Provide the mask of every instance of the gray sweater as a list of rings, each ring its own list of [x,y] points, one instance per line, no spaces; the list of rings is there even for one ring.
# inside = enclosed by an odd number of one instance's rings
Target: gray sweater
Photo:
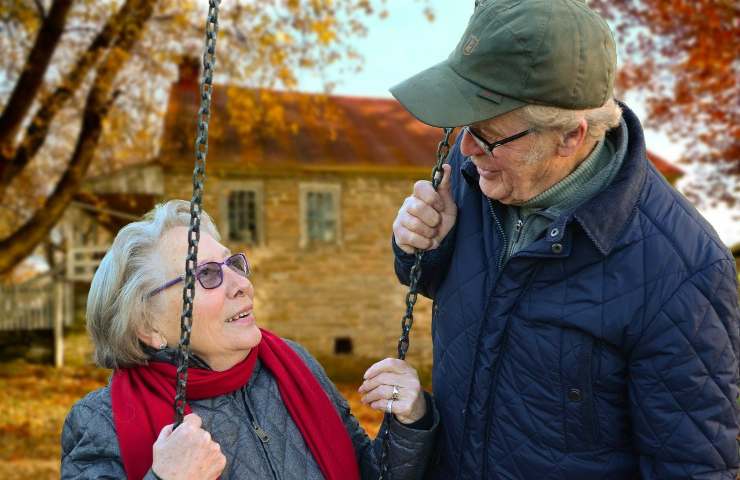
[[[203,419],[203,426],[220,446],[228,462],[220,479],[319,480],[323,477],[317,464],[281,399],[275,378],[258,362],[248,384],[237,391],[213,398],[189,402],[191,409]],[[112,414],[110,390],[108,386],[92,392],[74,405],[67,417],[62,432],[62,456],[61,479],[126,478],[119,450]],[[438,414],[430,396],[426,393],[431,412],[431,429],[414,429],[392,420],[390,427],[389,464],[393,480],[419,479],[423,477],[427,463],[430,457],[439,423]],[[380,438],[371,441],[349,410],[349,405],[329,379],[323,369],[313,357],[298,344],[287,341],[308,366],[333,402],[348,432],[354,447],[362,479],[377,479],[381,445]],[[145,479],[150,480],[155,478],[150,470]]]

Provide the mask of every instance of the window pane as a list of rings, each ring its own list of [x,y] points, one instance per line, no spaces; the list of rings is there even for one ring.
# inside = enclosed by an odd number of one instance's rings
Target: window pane
[[[334,195],[330,192],[308,192],[306,196],[307,209],[306,213],[307,217],[307,232],[309,241],[331,243],[336,241],[336,217]]]
[[[248,243],[256,243],[258,238],[257,225],[257,211],[256,192],[247,190],[229,192],[228,204],[229,240]]]

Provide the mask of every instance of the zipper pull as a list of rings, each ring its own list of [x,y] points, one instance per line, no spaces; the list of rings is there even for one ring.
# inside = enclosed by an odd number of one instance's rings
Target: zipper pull
[[[261,426],[256,423],[256,421],[253,421],[252,424],[255,431],[257,435],[264,444],[269,443],[269,437],[267,433]]]
[[[520,219],[518,219],[515,226],[515,230],[517,233],[520,232],[523,226],[523,221]]]

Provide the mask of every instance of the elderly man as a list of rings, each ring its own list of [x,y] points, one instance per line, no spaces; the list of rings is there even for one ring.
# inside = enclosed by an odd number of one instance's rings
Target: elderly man
[[[466,31],[450,58],[393,88],[392,93],[417,119],[434,126],[464,126],[451,152],[438,193],[429,182],[418,182],[400,209],[393,226],[396,271],[401,281],[408,284],[414,249],[428,250],[423,259],[419,291],[434,300],[432,328],[434,347],[433,389],[442,418],[443,431],[431,477],[442,479],[531,479],[734,478],[738,467],[738,327],[740,318],[734,261],[709,224],[667,183],[648,161],[641,124],[627,107],[612,100],[617,55],[609,26],[581,0],[479,0]]]

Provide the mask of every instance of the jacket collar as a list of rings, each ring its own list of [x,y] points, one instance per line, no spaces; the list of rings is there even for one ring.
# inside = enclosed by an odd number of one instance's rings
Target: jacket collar
[[[636,209],[640,194],[647,176],[646,150],[643,132],[638,118],[627,106],[620,102],[619,104],[623,111],[623,118],[626,128],[617,128],[610,132],[616,145],[620,145],[626,140],[626,151],[622,166],[611,184],[576,209],[573,215],[602,254],[607,256],[614,247],[619,236]],[[603,213],[608,211],[608,217]]]
[[[578,221],[588,236],[603,255],[608,255],[614,247],[627,222],[634,212],[647,175],[646,150],[643,131],[638,118],[625,104],[618,102],[623,112],[623,124],[609,132],[610,139],[618,146],[626,142],[626,150],[622,166],[611,183],[601,191],[571,212],[566,213],[554,223],[564,225],[573,218]],[[478,172],[469,157],[461,166],[461,173],[470,187],[475,191],[480,192]],[[551,241],[560,240],[565,230],[560,228],[562,233]],[[609,212],[606,218],[604,212]]]

